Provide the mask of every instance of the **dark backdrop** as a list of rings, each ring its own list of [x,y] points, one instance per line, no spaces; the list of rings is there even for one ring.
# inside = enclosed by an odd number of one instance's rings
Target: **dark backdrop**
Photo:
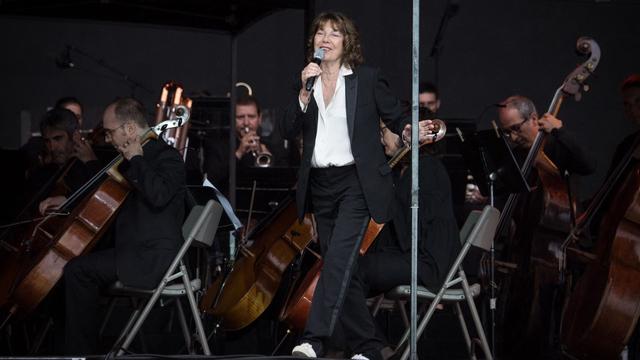
[[[640,6],[636,1],[485,0],[481,1],[459,0],[457,13],[451,18],[443,38],[438,76],[443,104],[440,114],[447,117],[475,118],[484,106],[516,93],[531,96],[543,113],[563,79],[583,59],[576,56],[574,49],[578,36],[587,35],[597,40],[602,50],[602,60],[590,82],[593,88],[579,104],[569,100],[562,108],[559,116],[570,130],[589,147],[598,166],[598,173],[585,181],[585,193],[591,193],[599,186],[616,143],[631,130],[631,125],[624,121],[618,90],[619,83],[627,74],[640,71],[640,24],[637,20]],[[166,80],[174,79],[183,83],[187,92],[206,90],[213,95],[225,95],[230,89],[230,37],[226,34],[184,28],[11,17],[0,17],[0,36],[4,50],[0,60],[3,81],[0,142],[3,147],[16,147],[20,144],[19,132],[20,112],[24,110],[31,112],[33,127],[48,105],[62,95],[77,95],[88,107],[88,126],[95,124],[104,105],[116,96],[131,95],[131,88],[86,58],[72,55],[79,70],[59,70],[54,61],[66,43],[80,48],[126,73],[152,90],[151,94],[138,89],[134,93],[150,107],[157,99],[160,87]],[[277,12],[257,22],[238,36],[238,80],[250,83],[266,108],[278,108],[289,100],[291,79],[303,66],[304,44],[304,12],[298,9]],[[411,1],[361,1],[315,0],[315,11],[340,10],[354,18],[361,32],[366,62],[381,67],[400,97],[409,98],[411,75]],[[435,60],[429,55],[440,19],[445,11],[446,0],[426,1],[422,3],[420,61],[422,79],[435,80]],[[496,114],[490,112],[478,126],[485,127]]]

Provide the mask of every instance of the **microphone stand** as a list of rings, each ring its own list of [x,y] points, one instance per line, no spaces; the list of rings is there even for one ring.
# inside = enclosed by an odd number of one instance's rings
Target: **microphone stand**
[[[131,90],[131,96],[134,97],[136,89],[138,88],[143,90],[149,94],[155,93],[138,81],[132,78],[127,74],[113,66],[108,64],[105,60],[96,57],[83,50],[76,47],[70,45],[66,45],[66,48],[69,53],[73,52],[90,60],[101,67],[116,75],[116,79],[123,81],[127,83]],[[71,62],[70,68],[79,68]],[[86,69],[83,70],[87,71]]]

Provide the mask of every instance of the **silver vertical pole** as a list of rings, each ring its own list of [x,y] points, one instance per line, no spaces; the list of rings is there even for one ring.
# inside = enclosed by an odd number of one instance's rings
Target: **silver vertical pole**
[[[411,273],[411,292],[410,301],[411,305],[410,350],[410,360],[417,360],[417,267],[418,245],[418,225],[419,189],[419,171],[418,167],[419,159],[419,148],[418,144],[419,134],[419,129],[418,125],[419,119],[418,96],[419,70],[419,30],[420,0],[413,0],[413,18],[412,41],[412,131],[411,143],[412,169],[411,175],[412,177],[411,203],[412,219]]]
[[[228,165],[229,169],[228,184],[228,192],[229,202],[234,210],[236,207],[236,161],[235,152],[237,142],[235,132],[236,115],[235,117],[236,108],[237,86],[236,88],[237,78],[237,67],[238,35],[234,32],[231,33],[231,65],[230,78],[231,82],[230,86],[229,119],[229,148]],[[238,241],[236,237],[236,232],[232,231],[229,234],[229,257],[231,262],[235,261],[235,255],[236,245]]]

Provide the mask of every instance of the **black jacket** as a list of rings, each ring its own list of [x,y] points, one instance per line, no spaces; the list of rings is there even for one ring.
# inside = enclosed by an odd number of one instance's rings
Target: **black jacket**
[[[345,76],[345,88],[347,120],[352,152],[361,186],[372,218],[379,223],[388,221],[392,194],[392,184],[391,171],[380,142],[380,132],[379,119],[388,122],[394,132],[398,133],[404,124],[410,120],[405,116],[400,102],[391,92],[387,82],[380,74],[378,69],[364,66],[353,69],[353,74]],[[307,199],[309,176],[317,129],[318,113],[318,105],[312,97],[305,113],[300,108],[297,90],[293,101],[287,108],[282,124],[288,138],[293,138],[302,131],[303,137],[303,153],[298,175],[296,203],[300,220],[308,208],[309,203]]]
[[[181,228],[184,220],[185,204],[185,171],[184,164],[178,151],[159,140],[150,140],[144,147],[144,156],[136,156],[120,165],[120,171],[130,184],[131,190],[120,210],[115,223],[115,238],[116,266],[119,280],[127,285],[146,288],[152,288],[156,286],[172,261],[183,241]]]
[[[428,287],[435,288],[441,285],[449,269],[453,263],[461,248],[457,223],[454,215],[450,181],[447,171],[440,160],[431,155],[422,154],[419,161],[419,210],[418,214],[419,222],[418,235],[419,247],[418,254],[420,262],[418,272],[421,281]],[[400,177],[397,182],[393,202],[392,222],[394,235],[397,245],[406,256],[407,261],[410,261],[411,240],[411,171],[409,167]]]

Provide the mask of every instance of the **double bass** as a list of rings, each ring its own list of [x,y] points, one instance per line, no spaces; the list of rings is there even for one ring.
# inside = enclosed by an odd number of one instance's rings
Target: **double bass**
[[[496,239],[506,234],[513,218],[517,218],[517,227],[512,239],[505,244],[506,260],[516,264],[517,268],[506,280],[501,289],[503,303],[501,317],[505,331],[503,344],[507,353],[521,354],[523,349],[528,356],[538,357],[551,346],[554,325],[552,320],[559,315],[556,309],[560,308],[560,299],[555,296],[557,289],[565,283],[565,274],[562,270],[564,259],[562,244],[566,236],[570,231],[575,211],[575,203],[569,194],[565,174],[561,174],[556,165],[543,153],[546,137],[545,132],[540,129],[521,168],[522,175],[530,181],[535,169],[535,191],[525,197],[514,194],[510,195],[503,209],[496,234]],[[586,89],[585,81],[594,71],[600,60],[600,50],[598,45],[593,39],[582,37],[578,39],[576,48],[579,53],[587,55],[588,59],[571,72],[556,91],[547,112],[556,117],[564,100],[570,96],[580,99],[582,91]],[[519,213],[513,216],[517,206]]]
[[[6,309],[7,313],[0,326],[4,325],[13,317],[27,314],[35,309],[62,276],[63,270],[68,261],[89,251],[104,233],[127,196],[129,188],[123,176],[116,169],[123,159],[121,155],[114,159],[90,180],[74,193],[56,210],[34,224],[17,244],[14,255],[9,262],[2,265],[10,267],[15,275],[14,279],[2,283],[2,291],[8,295],[3,305]],[[158,135],[167,129],[180,126],[188,120],[190,114],[186,108],[182,108],[177,119],[161,123],[148,130],[141,138],[143,142]]]
[[[567,239],[567,246],[580,237],[580,232],[590,223],[597,211],[605,211],[599,226],[593,254],[569,297],[563,316],[561,327],[561,341],[564,351],[579,359],[618,359],[635,328],[640,314],[640,233],[640,136],[636,136],[634,143],[621,162],[612,173],[595,197],[576,229]]]

